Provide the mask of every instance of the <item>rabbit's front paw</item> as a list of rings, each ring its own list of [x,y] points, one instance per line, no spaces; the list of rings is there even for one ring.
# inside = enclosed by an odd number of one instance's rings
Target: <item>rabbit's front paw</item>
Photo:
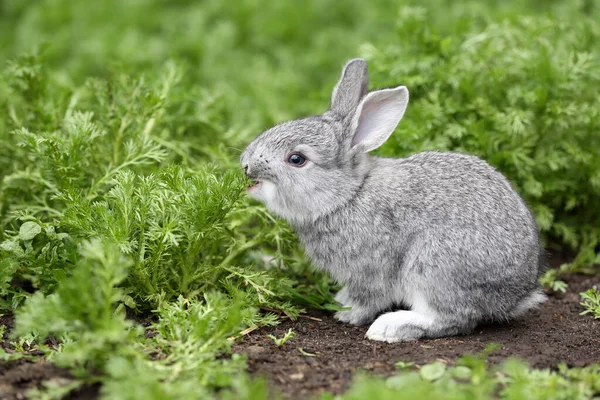
[[[379,317],[369,328],[366,334],[366,338],[377,341],[382,341],[390,343],[416,340],[425,336],[433,323],[433,319],[423,314],[418,313],[414,311],[398,311],[384,314]]]
[[[339,311],[334,315],[334,318],[342,322],[347,323],[354,325],[362,325],[367,323],[371,321],[374,317],[374,313],[370,310],[366,308],[357,307],[353,307],[351,310]]]

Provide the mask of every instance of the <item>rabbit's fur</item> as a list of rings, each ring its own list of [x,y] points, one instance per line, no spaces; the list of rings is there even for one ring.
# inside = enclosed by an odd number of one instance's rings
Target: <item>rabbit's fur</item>
[[[333,93],[331,108],[321,115],[283,123],[268,130],[255,139],[242,154],[241,163],[249,177],[259,183],[247,190],[250,196],[264,203],[270,211],[289,221],[294,226],[307,254],[316,266],[327,271],[343,286],[335,300],[352,309],[336,313],[337,320],[353,324],[364,324],[375,320],[366,333],[369,339],[391,342],[469,333],[478,323],[485,321],[505,321],[522,315],[546,300],[538,285],[540,248],[536,224],[526,205],[505,177],[484,161],[474,156],[448,152],[424,152],[402,159],[372,157],[367,153],[385,143],[402,117],[408,102],[408,91],[404,86],[369,92],[366,61],[356,59],[347,64]],[[290,164],[290,154],[299,154],[308,160],[302,167]]]

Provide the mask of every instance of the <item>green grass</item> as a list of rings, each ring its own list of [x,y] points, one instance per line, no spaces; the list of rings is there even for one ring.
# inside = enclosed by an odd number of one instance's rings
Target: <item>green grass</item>
[[[590,265],[599,264],[600,216],[600,98],[596,92],[600,82],[600,5],[594,1],[358,1],[315,0],[302,2],[143,0],[94,2],[58,0],[6,0],[0,8],[0,128],[0,308],[17,316],[13,339],[17,350],[38,346],[52,362],[71,368],[79,379],[72,387],[48,387],[38,398],[65,393],[84,382],[101,381],[104,398],[267,398],[265,383],[247,378],[244,357],[220,357],[229,351],[231,337],[249,326],[276,324],[279,312],[294,317],[306,307],[335,309],[332,281],[311,270],[290,228],[244,196],[245,181],[237,160],[244,146],[264,128],[287,119],[323,111],[345,61],[358,55],[369,60],[372,86],[408,85],[412,102],[401,126],[379,154],[401,156],[426,149],[459,150],[482,156],[506,174],[533,208],[546,244],[555,249],[573,249],[579,254],[573,264],[545,274],[543,282],[554,290],[565,290],[559,274],[572,270],[594,272]],[[596,368],[537,372],[514,362],[495,371],[470,357],[459,367],[432,366],[402,373],[383,384],[377,378],[362,378],[344,397],[451,394],[456,397],[551,398],[586,398],[600,392]],[[140,325],[125,315],[153,316],[152,337],[146,337]],[[42,344],[49,335],[60,339],[57,349]],[[18,352],[1,355],[8,359],[22,356]]]
[[[579,369],[570,369],[560,364],[557,371],[532,369],[526,364],[514,359],[508,360],[498,367],[488,367],[485,355],[464,356],[454,365],[449,367],[440,362],[424,365],[418,370],[404,370],[397,375],[386,379],[360,376],[350,390],[341,397],[345,399],[366,399],[370,398],[385,399],[509,399],[588,399],[600,393],[600,369],[596,366]]]

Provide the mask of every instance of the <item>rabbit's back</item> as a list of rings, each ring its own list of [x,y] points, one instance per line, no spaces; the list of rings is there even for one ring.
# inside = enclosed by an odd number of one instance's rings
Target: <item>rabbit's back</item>
[[[493,229],[508,230],[513,237],[528,238],[537,242],[537,230],[532,216],[526,205],[505,177],[486,162],[474,156],[450,152],[423,152],[404,159],[377,158],[373,160],[374,166],[363,191],[364,200],[368,203],[376,202],[393,210],[396,222],[417,218],[421,224],[468,226],[475,230]]]

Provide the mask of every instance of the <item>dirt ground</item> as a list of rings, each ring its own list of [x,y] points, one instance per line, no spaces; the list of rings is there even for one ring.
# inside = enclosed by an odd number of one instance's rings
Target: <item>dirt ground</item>
[[[246,336],[243,341],[234,345],[233,351],[248,354],[249,369],[252,374],[266,377],[272,386],[288,397],[302,398],[328,391],[339,393],[348,387],[355,372],[362,370],[386,376],[394,373],[397,361],[414,361],[417,365],[436,360],[451,363],[465,353],[477,353],[483,350],[487,344],[496,343],[501,347],[490,355],[489,361],[495,363],[500,362],[508,357],[517,356],[540,368],[555,368],[558,362],[564,362],[569,366],[580,367],[600,362],[600,321],[588,316],[580,316],[581,309],[579,293],[600,283],[600,274],[595,276],[583,275],[571,275],[564,278],[569,285],[567,293],[552,295],[539,311],[532,312],[520,321],[505,325],[482,326],[467,336],[393,344],[373,342],[363,338],[368,326],[355,327],[335,321],[329,313],[312,312],[296,321],[289,320],[274,328],[262,328]],[[290,327],[298,336],[278,348],[266,334],[272,334],[281,337]],[[298,348],[318,356],[312,357],[302,355]]]
[[[19,400],[28,398],[26,394],[29,390],[36,388],[41,389],[44,381],[47,384],[55,384],[59,386],[64,386],[74,381],[72,374],[66,369],[57,367],[53,364],[42,359],[42,353],[38,351],[32,351],[27,353],[26,357],[9,361],[0,361],[0,399],[5,400]],[[98,398],[99,390],[99,385],[86,385],[70,393],[64,400],[92,400]],[[2,348],[8,352],[14,351],[14,347],[7,338],[13,326],[14,321],[12,316],[2,316],[0,319],[0,325],[6,326],[4,337],[1,343]]]
[[[302,398],[328,391],[339,393],[348,387],[355,372],[363,370],[382,375],[394,374],[396,361],[414,361],[418,364],[436,360],[452,363],[463,354],[480,352],[488,343],[496,343],[502,346],[489,357],[490,362],[497,363],[511,356],[519,356],[535,366],[554,368],[559,362],[578,367],[600,362],[600,321],[587,316],[580,316],[581,309],[579,293],[600,283],[600,274],[595,276],[583,275],[571,275],[564,278],[570,286],[566,294],[553,294],[539,311],[532,313],[522,320],[508,325],[482,326],[469,336],[394,344],[377,343],[363,339],[368,326],[356,327],[336,322],[329,313],[313,311],[295,321],[288,320],[276,327],[259,329],[247,335],[232,347],[234,352],[247,353],[249,370],[254,376],[265,376],[273,388],[288,397]],[[26,399],[26,390],[42,387],[42,382],[51,381],[62,386],[73,380],[69,371],[42,360],[39,353],[31,352],[31,357],[10,361],[0,361],[0,399],[7,400]],[[89,385],[75,390],[66,399],[98,399],[99,385]],[[290,327],[298,336],[279,348],[267,337],[268,333],[281,337]],[[0,321],[10,331],[13,322],[11,317],[3,316]],[[12,349],[8,340],[2,340],[3,349]],[[313,357],[302,355],[298,348],[317,356]]]

